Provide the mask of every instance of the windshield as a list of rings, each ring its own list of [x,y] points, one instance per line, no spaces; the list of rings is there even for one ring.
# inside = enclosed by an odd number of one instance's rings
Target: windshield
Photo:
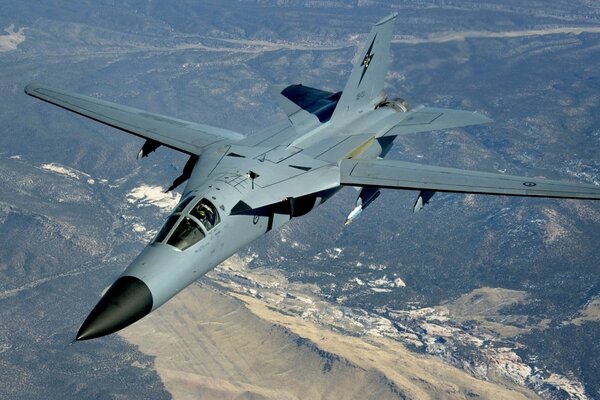
[[[183,212],[192,201],[194,197],[189,197],[180,203],[173,213],[168,219],[154,240],[155,243],[162,242],[171,245],[183,251],[203,239],[210,230],[220,222],[220,217],[214,205],[206,199],[202,199],[195,204],[187,214]]]
[[[180,216],[171,216],[167,221],[158,234],[155,239],[154,242],[162,242],[167,236],[177,221],[179,217]]]
[[[198,224],[188,217],[184,217],[179,224],[169,239],[167,244],[174,246],[181,250],[184,250],[196,243],[205,237],[204,233],[203,233]]]

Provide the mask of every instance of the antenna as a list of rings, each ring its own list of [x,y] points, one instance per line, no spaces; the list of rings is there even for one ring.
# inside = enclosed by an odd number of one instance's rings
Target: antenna
[[[254,181],[257,177],[261,176],[255,172],[251,170],[246,173],[247,178],[251,179],[252,186],[252,190],[254,190]]]

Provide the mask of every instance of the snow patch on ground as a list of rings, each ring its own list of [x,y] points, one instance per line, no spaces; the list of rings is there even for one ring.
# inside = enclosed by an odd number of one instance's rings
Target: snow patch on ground
[[[146,228],[141,224],[137,223],[134,223],[132,228],[134,232],[138,233],[142,233],[146,232]]]
[[[4,30],[8,35],[4,35],[0,36],[0,52],[15,50],[20,43],[24,42],[26,38],[24,32],[26,28],[21,28],[16,32],[12,23],[9,27]]]
[[[137,234],[138,234],[141,239],[147,242],[151,240],[157,235],[158,231],[156,230],[149,230],[142,224],[138,222],[134,222],[132,226],[132,230]]]
[[[138,207],[146,207],[153,206],[158,208],[165,212],[170,212],[178,203],[180,198],[179,194],[171,192],[164,193],[162,187],[158,186],[142,185],[131,190],[127,195],[127,201],[132,204],[134,204]]]
[[[381,289],[386,288],[394,288],[405,287],[406,285],[402,279],[398,277],[394,274],[393,280],[386,275],[380,278],[368,281],[368,285],[376,291],[385,291]],[[381,290],[375,290],[376,287]],[[387,291],[392,291],[388,289]]]
[[[79,175],[72,170],[65,167],[63,167],[53,163],[49,163],[51,164],[45,164],[41,166],[41,168],[52,172],[67,176],[74,179],[79,179],[80,177]]]
[[[342,254],[343,250],[344,249],[339,248],[335,248],[333,249],[329,249],[325,250],[325,251],[327,255],[330,259],[337,259]]]
[[[392,291],[391,289],[382,288],[376,287],[372,287],[371,290],[377,293],[388,293]]]
[[[365,284],[362,280],[357,277],[354,278],[350,280],[350,282],[354,282],[360,286],[364,286]]]
[[[370,280],[366,282],[357,277],[350,279],[344,286],[343,290],[349,290],[357,286],[366,286],[374,292],[379,293],[388,293],[393,291],[393,289],[398,288],[405,287],[406,285],[402,279],[394,275],[392,280],[385,275],[381,278]]]
[[[50,163],[48,164],[43,164],[40,168],[51,172],[66,176],[67,177],[78,180],[85,178],[87,183],[91,185],[95,184],[95,180],[91,178],[91,176],[87,174],[77,170],[71,168],[65,167],[55,163]]]
[[[367,268],[370,270],[379,271],[385,270],[387,268],[385,265],[381,264],[369,264]]]
[[[466,194],[464,197],[463,202],[464,206],[469,207],[473,206],[475,204],[476,200],[476,196],[473,194]]]
[[[394,286],[397,287],[406,287],[406,283],[400,278],[398,277],[394,279]]]

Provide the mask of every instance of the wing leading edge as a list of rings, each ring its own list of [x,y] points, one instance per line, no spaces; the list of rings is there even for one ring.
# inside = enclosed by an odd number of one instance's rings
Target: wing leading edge
[[[143,138],[152,140],[171,148],[190,154],[199,155],[205,147],[220,141],[234,142],[243,139],[243,135],[235,132],[206,125],[190,122],[153,113],[87,96],[41,86],[32,83],[25,87],[25,93],[29,95],[115,128]]]
[[[449,129],[484,124],[492,122],[491,119],[477,112],[449,109],[426,107],[420,106],[406,112],[397,114],[397,123],[382,136],[399,136],[409,134]]]
[[[342,161],[340,165],[340,184],[351,186],[372,186],[386,188],[448,192],[484,194],[536,197],[583,199],[593,199],[600,200],[600,186],[588,184],[582,184],[559,181],[481,172],[451,168],[431,166],[399,161],[387,160],[377,160],[367,161],[348,159]]]

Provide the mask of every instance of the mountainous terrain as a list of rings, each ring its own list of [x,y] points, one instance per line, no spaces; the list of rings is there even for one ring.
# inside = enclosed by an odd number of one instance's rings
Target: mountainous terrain
[[[399,12],[386,82],[388,96],[406,98],[412,106],[423,104],[480,111],[495,121],[490,125],[399,137],[388,158],[439,165],[600,184],[600,8],[594,1],[309,1],[163,2],[131,1],[116,7],[112,1],[70,3],[60,0],[38,3],[7,0],[0,14],[0,235],[0,325],[1,398],[235,398],[340,398],[493,397],[493,392],[526,398],[600,398],[600,204],[592,202],[445,194],[437,194],[421,212],[412,214],[416,192],[386,191],[349,227],[342,224],[354,205],[356,192],[346,188],[316,211],[266,235],[159,311],[118,335],[83,343],[70,344],[79,326],[105,289],[155,234],[180,195],[163,192],[182,169],[186,156],[161,148],[140,162],[135,158],[143,141],[27,97],[22,87],[34,81],[181,118],[250,134],[285,117],[269,94],[270,83],[300,83],[332,91],[342,90],[353,60],[373,23],[391,11]],[[162,346],[179,341],[186,345],[165,353]],[[243,358],[235,342],[250,346]],[[227,313],[235,308],[242,317],[232,320]],[[252,373],[257,367],[269,373]]]

